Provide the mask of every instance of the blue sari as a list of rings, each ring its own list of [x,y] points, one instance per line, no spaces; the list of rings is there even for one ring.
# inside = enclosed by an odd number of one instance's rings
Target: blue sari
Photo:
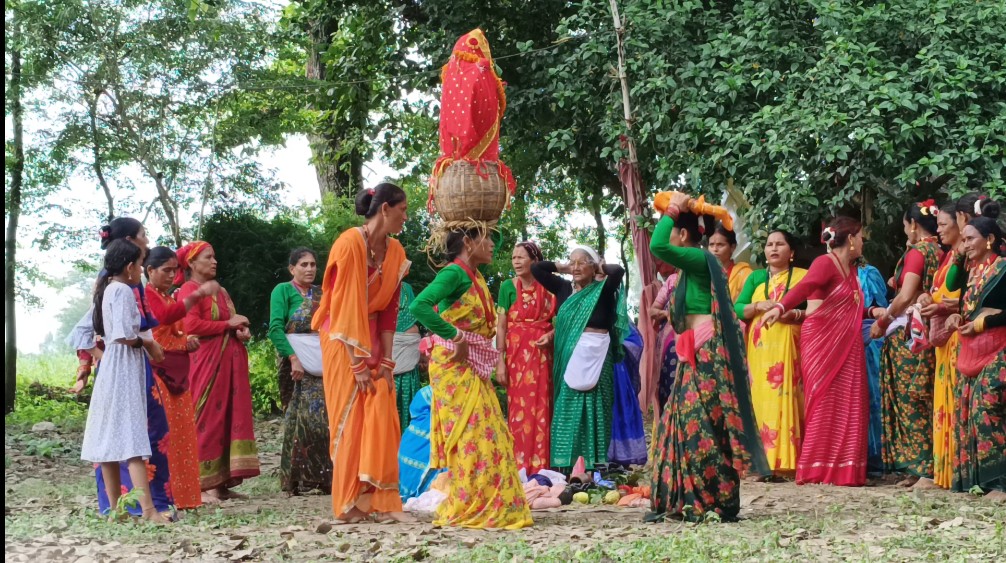
[[[884,338],[870,339],[870,330],[875,321],[871,319],[863,319],[862,330],[868,379],[870,406],[868,445],[868,469],[872,472],[883,472],[883,466],[881,455],[882,429],[881,412],[880,361]],[[859,268],[859,279],[864,295],[864,304],[866,308],[875,307],[887,307],[889,303],[887,297],[887,285],[878,270],[874,266],[866,265]]]
[[[169,474],[167,453],[168,425],[160,390],[155,381],[149,360],[145,355],[145,362],[147,394],[147,412],[148,432],[151,448],[151,456],[147,461],[147,468],[150,479],[150,492],[154,506],[158,512],[173,512],[173,500],[169,484]],[[148,310],[143,285],[133,287],[141,314],[141,331],[153,329],[158,323]],[[108,513],[111,508],[107,495],[100,466],[96,464],[95,469],[99,509],[102,514]],[[120,464],[120,476],[123,493],[132,490],[132,483],[129,475],[127,462]],[[143,514],[138,502],[128,508],[129,513],[136,515]],[[96,370],[96,377],[100,377],[100,363]]]
[[[426,385],[414,396],[409,408],[411,420],[401,439],[398,457],[399,463],[399,490],[403,502],[420,495],[427,490],[434,479],[442,470],[430,468],[430,426],[432,395],[432,388]]]
[[[619,301],[617,326],[613,332],[613,337],[625,335],[622,345],[622,360],[615,363],[613,372],[614,388],[614,395],[611,438],[607,455],[609,461],[623,465],[646,465],[648,451],[646,444],[642,414],[638,400],[639,382],[639,362],[642,352],[642,339],[637,329],[629,323],[624,308],[624,291]]]

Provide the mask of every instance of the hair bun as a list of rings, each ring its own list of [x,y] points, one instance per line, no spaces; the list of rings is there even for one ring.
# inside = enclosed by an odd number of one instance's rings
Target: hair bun
[[[1001,207],[998,202],[987,197],[983,197],[979,202],[981,214],[980,215],[994,220],[999,218],[1001,211]]]
[[[111,241],[112,229],[110,225],[105,225],[100,228],[98,232],[100,243],[100,248],[105,249]]]
[[[371,188],[360,190],[356,198],[355,205],[355,211],[357,215],[366,216],[370,210],[374,198],[375,190]]]

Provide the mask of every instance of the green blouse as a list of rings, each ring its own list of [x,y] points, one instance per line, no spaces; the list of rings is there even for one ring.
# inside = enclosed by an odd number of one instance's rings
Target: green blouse
[[[746,306],[752,304],[755,300],[754,293],[760,285],[768,283],[770,278],[769,273],[767,269],[760,269],[752,272],[747,279],[743,288],[734,305],[736,315],[740,319],[744,319],[744,310]],[[806,309],[806,303],[803,303],[796,309]],[[791,288],[797,284],[791,282],[788,288]]]
[[[285,282],[276,286],[271,294],[270,305],[270,316],[268,328],[268,337],[282,358],[294,355],[294,351],[286,337],[287,332],[310,332],[310,320],[309,316],[305,319],[301,310],[304,304],[304,298],[292,282]],[[310,292],[316,292],[320,295],[321,288],[313,285]],[[295,321],[299,326],[290,331],[291,321]]]
[[[700,248],[680,247],[670,244],[670,238],[674,223],[674,219],[665,215],[658,223],[653,233],[650,249],[656,257],[686,273],[690,279],[686,287],[686,314],[711,314],[712,310],[711,279],[704,250]]]
[[[470,289],[472,283],[466,272],[459,265],[451,264],[441,270],[435,278],[414,300],[409,308],[412,313],[419,323],[435,334],[446,339],[453,339],[457,334],[457,329],[451,324],[442,318],[437,311],[436,306],[441,312],[447,310]]]
[[[505,315],[516,301],[517,297],[516,288],[512,279],[509,278],[502,282],[497,299],[497,310],[501,312]]]

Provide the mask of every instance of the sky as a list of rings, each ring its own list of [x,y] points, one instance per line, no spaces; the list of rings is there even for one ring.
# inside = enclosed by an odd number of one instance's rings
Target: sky
[[[58,248],[43,252],[32,242],[40,227],[40,221],[56,221],[68,224],[78,223],[94,223],[95,211],[104,205],[104,198],[90,180],[71,179],[67,186],[58,196],[62,204],[72,210],[69,218],[51,210],[38,217],[23,217],[20,228],[19,257],[27,256],[51,278],[60,278],[72,270],[74,264],[88,249],[62,250]],[[257,159],[264,169],[273,169],[276,178],[286,186],[285,204],[291,205],[319,203],[320,197],[315,170],[309,161],[311,155],[307,139],[302,136],[291,136],[283,147],[260,152]],[[58,314],[70,302],[81,297],[85,291],[78,287],[56,287],[43,283],[34,283],[30,291],[39,298],[41,305],[36,307],[20,301],[17,305],[18,335],[18,351],[31,354],[40,352],[41,345],[59,328],[55,320]],[[378,159],[365,165],[365,185],[372,186],[389,177],[398,176],[395,171]],[[146,223],[152,241],[165,234],[162,226],[153,220]],[[570,220],[574,226],[593,226],[593,219],[585,214],[579,214]],[[615,263],[619,260],[616,242],[608,245],[607,261]],[[100,225],[94,224],[95,239],[94,252],[82,257],[95,261],[101,257],[97,248],[97,230]],[[54,335],[61,339],[65,335]]]
[[[261,153],[257,160],[266,168],[274,169],[276,177],[287,186],[286,204],[294,205],[305,203],[316,203],[321,199],[314,169],[310,162],[310,151],[306,137],[295,136],[288,139],[284,146]],[[39,308],[20,301],[17,304],[18,332],[18,349],[23,353],[38,353],[41,345],[56,328],[54,320],[68,302],[83,295],[78,287],[60,288],[43,283],[34,283],[30,290],[42,301]],[[40,217],[24,217],[21,223],[19,253],[23,256],[28,255],[49,277],[58,278],[71,270],[74,262],[82,257],[79,251],[54,250],[43,252],[31,242],[39,225]],[[71,223],[77,220],[93,222],[93,210],[104,205],[104,199],[90,181],[71,181],[68,187],[58,197],[73,211],[70,217],[64,217],[54,212],[43,213],[41,220]],[[368,164],[366,175],[367,183],[375,183],[394,172],[379,161]],[[162,226],[151,220],[147,224],[152,240],[164,234]],[[95,234],[95,260],[100,254],[97,250],[97,235]],[[93,229],[97,233],[98,225]]]

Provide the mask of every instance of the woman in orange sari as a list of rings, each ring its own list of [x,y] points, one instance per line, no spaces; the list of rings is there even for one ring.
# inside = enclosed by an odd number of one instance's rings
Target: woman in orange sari
[[[332,246],[325,272],[320,305],[313,318],[312,329],[321,332],[323,377],[330,432],[330,451],[333,462],[332,497],[333,512],[340,523],[356,523],[372,516],[379,522],[413,520],[402,512],[397,457],[401,435],[394,383],[393,341],[396,328],[401,282],[410,266],[401,243],[389,235],[400,233],[406,220],[407,204],[405,192],[394,184],[382,183],[375,188],[361,191],[356,198],[356,213],[366,218],[364,226],[345,230]]]
[[[190,356],[189,381],[194,404],[199,446],[200,482],[204,503],[245,497],[230,490],[245,480],[260,475],[260,467],[254,430],[247,350],[244,345],[250,338],[249,319],[237,313],[227,292],[221,286],[215,295],[201,298],[188,312],[184,320],[184,333],[199,339],[200,345]],[[197,241],[177,250],[180,270],[188,273],[189,279],[179,289],[176,300],[184,301],[199,291],[202,284],[215,280],[217,267],[214,249],[207,242]]]

